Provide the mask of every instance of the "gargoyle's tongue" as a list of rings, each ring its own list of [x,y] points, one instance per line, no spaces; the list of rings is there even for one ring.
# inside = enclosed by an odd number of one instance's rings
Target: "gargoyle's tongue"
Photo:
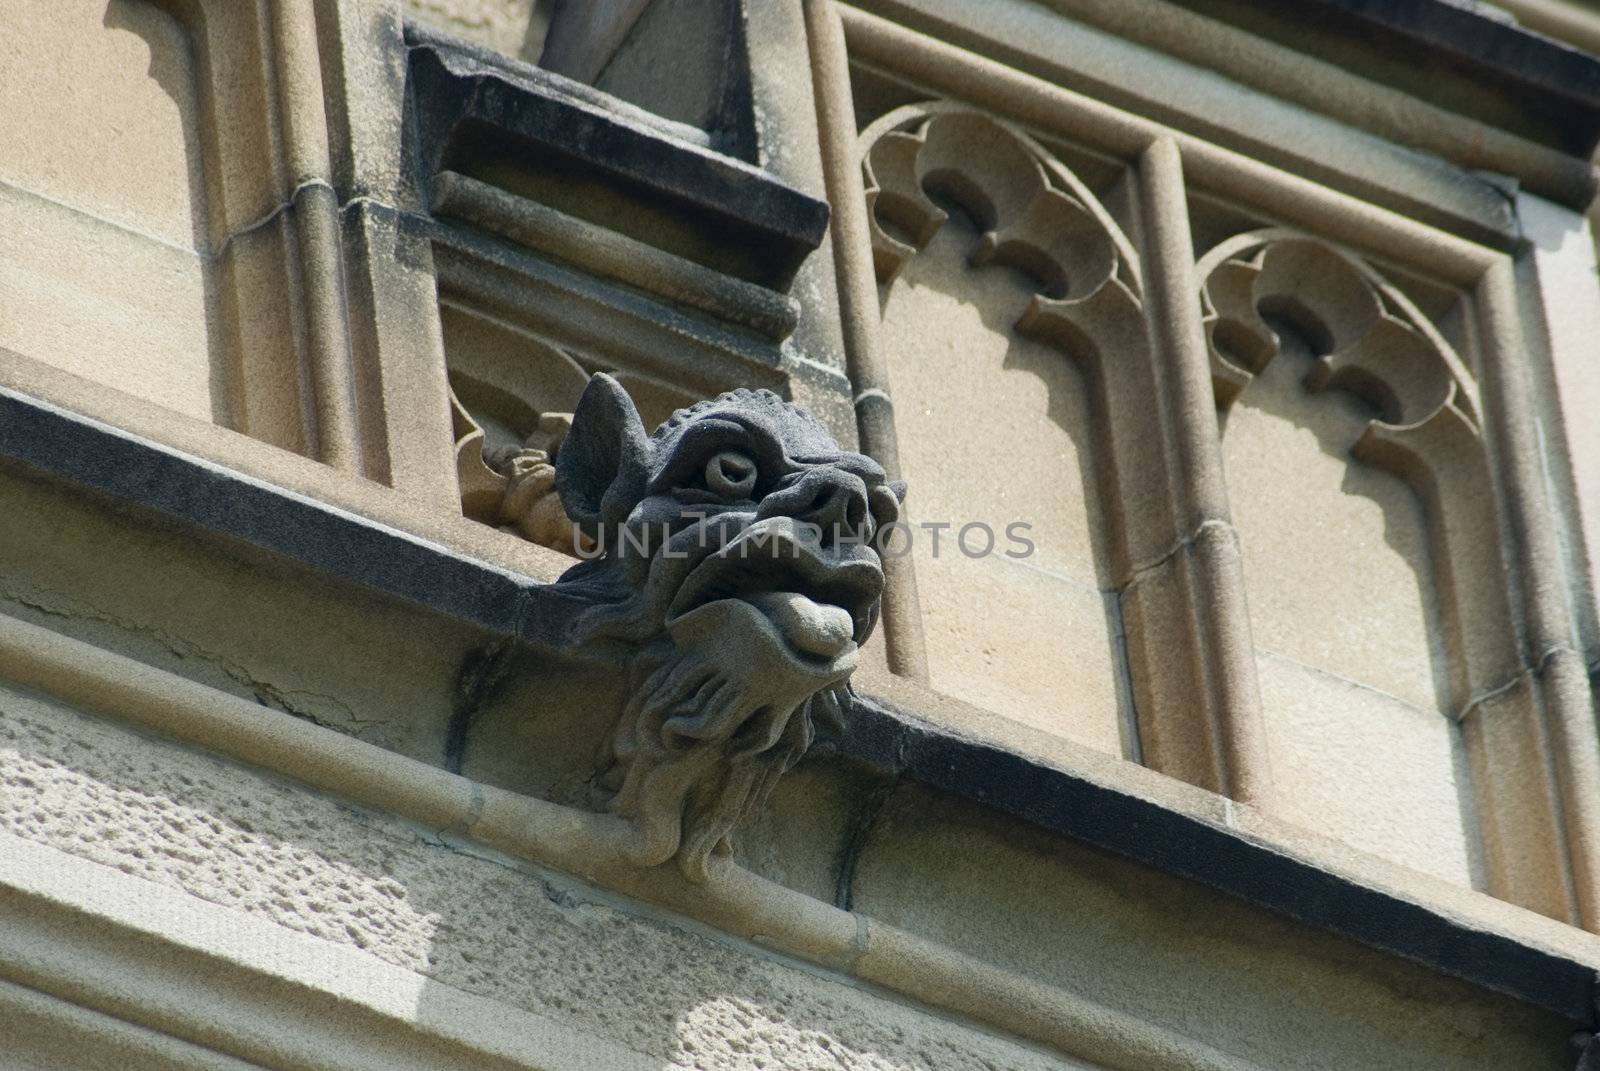
[[[851,614],[839,606],[817,602],[797,592],[785,591],[773,591],[746,596],[747,600],[767,617],[796,650],[818,657],[832,659],[844,652],[853,640],[854,622]]]

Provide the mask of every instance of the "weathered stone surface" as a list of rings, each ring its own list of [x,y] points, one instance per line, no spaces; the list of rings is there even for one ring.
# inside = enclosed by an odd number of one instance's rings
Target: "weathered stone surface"
[[[1274,769],[1280,775],[1282,812],[1364,848],[1548,912],[1554,907],[1481,863],[1504,837],[1551,848],[1541,869],[1556,875],[1573,866],[1564,849],[1536,834],[1545,816],[1533,807],[1512,823],[1479,822],[1483,810],[1520,793],[1510,757],[1485,755],[1486,737],[1458,732],[1454,721],[1480,696],[1503,689],[1518,658],[1487,447],[1479,382],[1412,300],[1369,266],[1331,245],[1255,231],[1209,252],[1201,269],[1213,384],[1223,411],[1223,453],[1239,528]]]
[[[1032,281],[1004,266],[970,267],[966,257],[979,238],[963,220],[952,219],[910,263],[885,296],[882,340],[893,388],[902,468],[914,490],[910,503],[913,544],[932,684],[954,695],[1112,753],[1122,753],[1116,610],[1107,608],[1102,591],[1108,540],[1099,502],[1101,474],[1090,441],[1090,404],[1080,371],[1060,349],[1018,336],[1013,326],[1033,291]],[[996,540],[983,558],[969,558],[958,541],[964,525],[985,524]],[[976,528],[965,537],[971,550],[982,551],[988,539]],[[1031,549],[1007,535],[1012,524],[1031,545]],[[937,534],[919,526],[949,525]]]
[[[1122,713],[1126,672],[1115,634],[1120,608],[1097,588],[1040,568],[1002,558],[967,560],[951,545],[937,560],[923,550],[915,555],[930,664],[930,684],[940,691],[1112,755],[1123,756]]]
[[[1364,850],[1471,888],[1484,888],[1479,828],[1472,790],[1472,779],[1459,729],[1454,720],[1436,710],[1421,708],[1360,684],[1263,650],[1257,654],[1272,767],[1284,789],[1282,813],[1285,818]]]
[[[188,250],[205,248],[206,209],[202,184],[194,63],[188,29],[158,5],[138,0],[61,0],[46,14],[27,0],[7,0],[0,8],[6,31],[0,45],[0,62],[10,73],[0,85],[0,140],[10,147],[0,162],[0,181],[149,239]],[[99,267],[109,274],[117,262],[105,260]],[[59,254],[73,247],[65,244],[54,247]]]
[[[707,149],[693,128],[665,120],[570,80],[414,26],[408,30],[417,96],[421,160],[431,176],[448,155],[459,169],[471,174],[481,167],[507,188],[532,194],[542,203],[743,279],[773,287],[786,286],[801,263],[826,236],[828,205],[758,168]],[[562,157],[584,166],[584,180],[574,182],[570,167],[553,166]],[[504,147],[508,142],[531,150],[508,160]],[[481,140],[485,127],[495,131],[492,149],[486,152]]]
[[[241,563],[211,546],[103,509],[97,502],[62,496],[48,485],[0,474],[0,544],[8,549],[0,568],[0,609],[311,721],[408,754],[437,754],[460,658],[474,641],[473,630],[441,629],[431,613],[415,616],[390,600],[365,598],[349,588],[286,581],[282,573],[263,563]],[[356,644],[365,657],[351,660],[344,644]]]
[[[1581,960],[1550,952],[1560,945],[1523,912],[1348,853],[1329,854],[1332,845],[1157,775],[1142,772],[1058,738],[1032,732],[1033,745],[1014,750],[1032,731],[921,688],[897,701],[955,730],[937,728],[918,717],[858,704],[842,755],[973,802],[980,800],[1054,833],[1096,844],[1371,945],[1547,1007],[1576,1022],[1588,1013],[1592,973]],[[6,396],[0,441],[6,454],[55,475],[54,495],[93,487],[127,508],[144,505],[178,526],[191,552],[216,533],[287,558],[282,578],[306,577],[305,567],[430,607],[438,614],[415,634],[437,647],[440,622],[468,623],[514,636],[519,586],[506,574],[437,545],[416,542],[355,515],[380,503],[352,499],[348,512],[332,510],[128,437],[113,436],[69,416]],[[109,622],[49,615],[48,625],[232,690],[202,659],[182,659],[133,627],[106,628]],[[504,748],[508,769],[488,782],[521,789],[534,749],[558,766],[592,771],[594,735],[573,738],[554,725],[531,725],[528,747]],[[822,897],[836,878],[816,868],[830,848],[807,839],[797,856],[771,861],[772,840],[758,823],[746,858]],[[517,725],[537,703],[588,711],[592,694],[552,695],[550,677],[527,676],[529,687],[501,698]],[[105,530],[106,512],[85,502],[64,526],[29,529],[43,538],[77,527],[94,547],[134,549],[120,531]],[[448,701],[446,678],[439,679],[438,703],[370,708],[382,715],[396,708],[434,724]],[[407,753],[439,763],[441,740],[420,733]],[[828,836],[840,821],[801,808],[810,835]],[[164,606],[182,586],[153,570],[154,592]],[[296,637],[317,642],[300,617],[288,618]],[[414,668],[428,661],[407,656],[395,665]],[[264,651],[282,642],[268,630]],[[1491,724],[1521,732],[1497,715]],[[385,652],[392,639],[366,645]],[[190,582],[207,570],[184,572]],[[306,479],[291,466],[287,477]]]
[[[0,142],[8,146],[0,169],[0,345],[204,420],[226,420],[228,401],[221,377],[223,364],[209,292],[210,252],[191,41],[183,25],[156,6],[129,0],[98,4],[73,1],[54,6],[49,17],[21,2],[0,6],[0,65],[11,73],[0,82]]]
[[[1463,4],[1442,0],[1412,0],[1375,6],[1356,0],[1315,0],[1294,17],[1277,18],[1275,13],[1252,12],[1243,20],[1253,33],[1282,42],[1299,51],[1322,55],[1336,49],[1343,65],[1374,80],[1405,89],[1407,93],[1559,147],[1576,157],[1590,153],[1600,135],[1600,58],[1534,33],[1489,4]],[[1200,2],[1191,5],[1225,21],[1239,21],[1242,11],[1230,5]],[[1421,49],[1430,57],[1425,69],[1414,60]]]
[[[1548,1020],[1515,1003],[1477,1009],[1456,982],[1418,972],[1403,963],[1373,964],[1336,939],[1297,932],[1291,921],[1262,916],[1247,924],[1233,913],[1240,907],[1094,849],[1048,842],[1028,830],[998,826],[990,816],[915,785],[896,790],[867,837],[855,875],[855,909],[985,960],[1007,962],[1016,973],[1177,1029],[1256,1066],[1343,1069],[1562,1069],[1570,1062],[1565,1039],[1553,1036]],[[1014,925],[1019,912],[1033,920],[1025,928]]]
[[[744,3],[695,0],[654,0],[634,6],[632,24],[591,80],[597,88],[649,109],[653,113],[705,130],[718,151],[753,162],[758,160],[757,119],[752,92],[752,49],[750,16]],[[578,39],[573,23],[589,22],[593,30],[605,31],[605,21],[570,5],[553,24],[565,39]],[[697,63],[694,58],[714,48],[721,62]],[[578,76],[575,65],[553,68]]]
[[[601,1056],[545,1062],[622,1068],[665,1066],[1047,1066],[1048,1058],[834,984],[853,977],[1079,1052],[1075,1032],[1202,1040],[1178,1049],[1227,1068],[1235,1057],[1278,1066],[1570,1066],[1570,1023],[1594,1026],[1593,940],[1549,919],[1534,919],[1471,888],[1595,929],[1598,827],[1587,508],[1571,509],[1584,377],[1542,363],[1535,313],[1581,365],[1594,274],[1572,258],[1542,263],[1513,176],[1526,186],[1585,200],[1592,191],[1593,62],[1551,53],[1515,31],[1488,36],[1551,62],[1520,66],[1533,99],[1571,80],[1569,102],[1496,128],[1478,92],[1512,102],[1517,56],[1496,57],[1498,77],[1437,108],[1196,14],[1195,4],[896,0],[850,5],[719,1],[717,38],[752,48],[753,160],[769,175],[699,152],[713,140],[467,48],[441,136],[416,73],[446,47],[410,51],[395,0],[62,3],[57,20],[17,6],[0,11],[0,359],[11,388],[51,383],[49,397],[262,478],[295,495],[3,397],[0,655],[32,688],[71,695],[0,697],[7,841],[141,889],[233,950],[333,950],[405,975],[392,1043],[458,993],[515,993],[516,1005],[621,1040]],[[991,441],[934,431],[915,475],[948,478],[950,512],[1053,494],[1041,572],[952,558],[924,568],[940,582],[927,607],[954,624],[936,642],[934,683],[1011,714],[991,716],[902,681],[903,712],[861,701],[850,734],[780,786],[738,858],[789,888],[725,867],[725,883],[683,885],[671,871],[635,871],[615,846],[561,842],[569,828],[627,836],[626,823],[516,793],[578,804],[617,693],[639,689],[613,671],[605,694],[548,650],[523,658],[517,681],[487,702],[472,687],[500,650],[545,640],[550,561],[481,526],[460,539],[445,366],[474,346],[539,379],[526,338],[548,341],[567,373],[617,367],[639,410],[661,413],[737,382],[827,400],[836,430],[861,400],[862,443],[888,465],[892,422],[883,370],[836,360],[833,260],[867,249],[862,227],[840,231],[838,250],[782,212],[817,214],[817,129],[863,209],[846,66],[853,61],[885,90],[862,114],[943,93],[942,150],[898,190],[983,215],[993,197],[1004,225],[979,260],[1002,248],[1044,291],[1021,320],[977,289],[980,345],[992,372],[983,391],[958,376],[955,349],[936,384],[939,407],[1027,387],[980,417]],[[1361,432],[1362,407],[1321,398],[1318,414],[1250,424],[1287,354],[1234,406],[1230,460],[1244,541],[1234,539],[1204,377],[1186,197],[1212,198],[1235,230],[1272,220],[1372,255],[1400,290],[1365,294],[1399,322],[1401,293],[1427,292],[1467,369],[1446,399],[1459,405]],[[803,653],[826,654],[861,639],[848,599],[746,587],[685,640],[780,690],[767,625]],[[317,792],[342,794],[603,881],[821,965],[821,977]],[[44,1043],[14,1060],[111,1066],[210,1064],[0,988],[0,1019],[95,1038],[70,1053]],[[778,735],[776,771],[810,739],[785,694],[736,726],[710,695],[607,744],[618,768],[675,733]],[[727,70],[673,71],[666,56],[691,55],[703,27],[661,0],[611,79],[651,90],[730,85]],[[524,0],[414,0],[507,53],[532,52],[537,6]],[[1363,463],[1444,428],[1447,462],[1412,480],[1423,504],[1344,457],[1347,433],[1369,436]],[[517,203],[519,212],[426,218],[443,158]],[[589,120],[623,117],[638,154],[596,151],[568,172],[561,148],[583,157],[593,126],[545,141],[533,97]],[[1364,356],[1345,382],[1387,412],[1384,394],[1438,381],[1404,348]],[[1268,313],[1306,314],[1337,263],[1305,258]],[[483,713],[469,771],[478,785],[423,763],[447,764],[446,715]],[[1083,370],[1081,384],[1024,347],[983,350],[1021,322]],[[1289,802],[1266,815],[1236,772],[1287,772]],[[438,305],[495,326],[467,346],[442,346]],[[1265,752],[1238,744],[1260,678],[1270,701]],[[140,734],[169,732],[272,770],[261,776]],[[750,458],[719,445],[700,474],[741,487]],[[295,999],[325,1019],[346,998],[335,973]],[[48,945],[1,957],[8,985],[47,960]],[[103,957],[107,968],[174,969],[162,953]],[[853,333],[877,323],[871,284],[858,288]],[[1123,631],[1142,741],[1119,683]],[[1153,873],[1082,849],[1077,839],[1181,876]],[[13,952],[25,912],[0,912]],[[603,243],[595,228],[632,228],[631,242]],[[539,449],[547,505],[554,441]],[[799,330],[772,294],[803,303]],[[28,876],[9,859],[8,904]],[[1191,787],[1112,757],[1141,757]]]
[[[1349,452],[1373,414],[1362,402],[1339,392],[1310,393],[1302,383],[1313,363],[1300,340],[1288,336],[1279,355],[1256,377],[1228,413],[1221,438],[1230,501],[1243,552],[1252,633],[1259,647],[1380,690],[1425,710],[1450,710],[1447,662],[1427,520],[1419,497],[1396,476],[1354,461]],[[1463,583],[1490,583],[1498,580],[1460,578]]]
[[[8,311],[0,321],[0,346],[208,422],[226,416],[230,407],[221,371],[223,346],[215,334],[208,294],[208,262],[192,249],[158,240],[32,192],[0,183],[0,301]]]
[[[539,61],[549,20],[549,4],[528,0],[405,0],[404,9],[407,15],[504,54],[532,63]]]
[[[0,829],[329,942],[352,947],[441,983],[567,1022],[684,1071],[742,1071],[756,1062],[781,1071],[813,1071],[842,1065],[879,1071],[1038,1071],[1082,1067],[712,938],[667,919],[642,915],[590,889],[451,846],[448,837],[325,799],[206,756],[153,741],[40,700],[0,691]]]

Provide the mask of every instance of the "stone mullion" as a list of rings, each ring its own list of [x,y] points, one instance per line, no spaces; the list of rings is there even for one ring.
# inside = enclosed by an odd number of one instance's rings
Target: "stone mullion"
[[[338,196],[334,190],[316,22],[311,0],[275,0],[269,6],[279,142],[294,209],[294,263],[289,271],[304,335],[316,458],[337,468],[359,474],[364,471],[345,292]]]
[[[248,435],[359,475],[368,472],[361,439],[345,288],[339,202],[333,183],[320,48],[311,0],[273,0],[259,4],[232,4],[216,0],[159,0],[192,32],[201,73],[202,169],[206,177],[217,324],[229,360],[230,426]]]
[[[1596,738],[1595,705],[1564,584],[1561,554],[1544,480],[1532,399],[1526,346],[1521,327],[1513,263],[1508,258],[1486,272],[1475,291],[1486,350],[1483,369],[1489,439],[1497,472],[1509,564],[1519,582],[1522,670],[1534,716],[1523,720],[1540,732],[1541,769],[1520,771],[1544,782],[1564,844],[1551,847],[1562,861],[1573,920],[1591,931],[1600,931],[1600,749]]]
[[[355,403],[367,476],[391,486],[421,504],[452,513],[460,507],[434,257],[429,241],[407,217],[422,208],[403,168],[396,168],[390,149],[403,127],[406,92],[405,52],[399,13],[381,0],[312,0],[319,39],[333,179],[343,228],[343,261]]]
[[[845,41],[837,10],[831,0],[806,0],[804,7],[818,117],[818,127],[826,194],[832,208],[830,224],[846,364],[861,450],[884,466],[891,479],[900,479],[897,437],[886,364],[876,340],[880,315],[866,200],[859,159]],[[884,556],[886,587],[883,602],[883,627],[890,671],[926,683],[928,668],[914,566],[909,554]]]
[[[1166,496],[1149,499],[1148,516],[1127,517],[1129,558],[1119,584],[1129,631],[1129,656],[1145,764],[1255,806],[1268,806],[1272,790],[1255,661],[1245,600],[1242,557],[1227,505],[1218,429],[1189,228],[1182,161],[1176,142],[1161,136],[1140,154],[1136,170],[1142,229],[1146,319],[1154,372],[1156,421],[1163,440],[1167,475]],[[1163,632],[1179,643],[1150,642]],[[1135,630],[1159,630],[1141,642]]]

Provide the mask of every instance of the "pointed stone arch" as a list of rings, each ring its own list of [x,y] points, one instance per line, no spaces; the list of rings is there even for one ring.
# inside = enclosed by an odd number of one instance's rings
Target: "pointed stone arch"
[[[881,286],[894,288],[907,267],[949,222],[952,205],[969,218],[979,232],[965,256],[972,267],[1005,266],[1027,278],[1025,306],[1009,327],[1020,337],[1060,353],[1081,378],[1085,410],[1079,428],[1091,462],[1082,478],[1084,494],[1104,523],[1088,537],[1094,540],[1102,598],[1110,596],[1113,634],[1124,630],[1125,591],[1151,556],[1138,540],[1142,533],[1171,523],[1141,521],[1141,511],[1167,509],[1172,478],[1154,405],[1159,373],[1146,315],[1139,251],[1081,177],[1023,129],[1002,119],[946,101],[897,108],[867,128],[859,140],[874,266]],[[1130,642],[1124,647],[1116,634],[1108,636],[1109,672],[1127,672],[1132,692],[1118,699],[1123,753],[1138,758],[1151,732],[1145,716],[1170,717],[1164,697],[1184,693],[1205,673],[1196,660],[1175,655],[1170,642]]]
[[[1414,304],[1367,262],[1332,244],[1277,227],[1240,235],[1214,248],[1196,266],[1218,407],[1226,410],[1279,353],[1282,341],[1272,322],[1289,325],[1311,345],[1315,362],[1304,383],[1311,392],[1345,391],[1365,401],[1375,412],[1350,449],[1353,461],[1390,472],[1409,484],[1422,502],[1448,655],[1449,715],[1459,724],[1471,775],[1471,795],[1479,820],[1487,883],[1494,894],[1559,918],[1568,913],[1570,856],[1558,847],[1565,839],[1561,805],[1544,787],[1552,756],[1541,690],[1522,662],[1522,625],[1513,597],[1528,580],[1516,569],[1492,443],[1486,434],[1479,386],[1469,367]]]

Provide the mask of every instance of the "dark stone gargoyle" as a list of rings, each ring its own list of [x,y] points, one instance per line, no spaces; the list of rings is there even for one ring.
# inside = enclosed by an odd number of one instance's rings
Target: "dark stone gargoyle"
[[[601,373],[588,383],[556,460],[556,485],[567,512],[603,549],[601,556],[574,566],[555,583],[539,588],[530,629],[537,644],[589,668],[596,703],[614,696],[619,704],[591,783],[594,804],[634,821],[640,832],[636,862],[652,866],[676,857],[685,874],[703,878],[709,856],[730,851],[729,833],[809,747],[819,726],[836,727],[846,706],[848,679],[878,616],[884,573],[872,540],[882,526],[897,518],[904,485],[890,486],[879,464],[840,448],[817,418],[768,391],[737,390],[677,412],[650,436],[631,400],[615,380]]]

